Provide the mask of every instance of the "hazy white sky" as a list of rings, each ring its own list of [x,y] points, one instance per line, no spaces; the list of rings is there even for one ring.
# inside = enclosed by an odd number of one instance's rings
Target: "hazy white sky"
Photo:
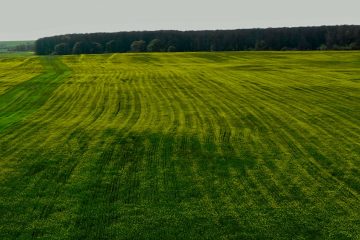
[[[360,24],[360,0],[232,0],[103,0],[99,1],[89,0],[0,0],[0,40],[31,40],[41,37],[69,33],[102,32],[137,30],[153,30],[166,29],[189,30],[212,29],[229,29],[263,27],[298,26],[350,24]]]

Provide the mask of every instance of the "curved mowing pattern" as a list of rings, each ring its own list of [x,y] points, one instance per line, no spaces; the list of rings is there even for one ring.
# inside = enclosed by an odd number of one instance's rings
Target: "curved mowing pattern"
[[[30,79],[40,74],[42,70],[42,66],[39,60],[39,58],[35,57],[22,56],[0,55],[0,95],[4,94],[7,90],[18,84]]]
[[[24,238],[57,239],[243,239],[356,239],[360,237],[360,84],[360,52],[298,52],[284,53],[219,53],[129,54],[68,56],[43,62],[45,68],[62,69],[54,72],[63,76],[61,81],[52,81],[57,75],[37,78],[39,86],[33,89],[49,96],[44,100],[29,98],[14,98],[6,107],[20,108],[25,100],[36,106],[36,110],[16,124],[0,132],[0,187],[0,231],[2,239]],[[72,71],[65,70],[60,61],[67,65]],[[22,89],[21,84],[12,90]],[[8,114],[0,111],[0,117]]]
[[[69,73],[67,67],[57,60],[51,57],[47,57],[41,59],[45,66],[43,73],[34,76],[40,68],[41,65],[38,58],[29,58],[16,66],[9,67],[8,64],[3,64],[5,69],[0,79],[0,131],[11,125],[16,123],[35,111],[46,102],[52,92]],[[0,67],[2,64],[0,59]],[[4,92],[1,94],[1,89]],[[11,61],[12,63],[17,61]]]

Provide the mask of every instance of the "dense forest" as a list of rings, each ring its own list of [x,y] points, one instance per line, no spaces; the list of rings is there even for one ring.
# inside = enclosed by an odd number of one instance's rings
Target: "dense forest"
[[[82,54],[87,53],[91,54],[104,53],[129,52],[152,52],[175,51],[181,52],[188,51],[231,51],[254,50],[356,50],[360,49],[360,25],[343,25],[339,26],[300,27],[284,28],[250,29],[228,30],[185,31],[166,30],[156,31],[139,31],[127,32],[105,33],[72,34],[41,38],[36,41],[35,50],[37,54],[42,55],[55,54],[59,55],[74,54]]]

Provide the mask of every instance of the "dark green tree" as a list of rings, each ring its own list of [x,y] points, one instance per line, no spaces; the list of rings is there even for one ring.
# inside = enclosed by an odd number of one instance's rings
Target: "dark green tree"
[[[170,45],[167,50],[169,52],[176,52],[176,47],[172,45]]]
[[[72,52],[72,54],[81,54],[85,52],[85,46],[84,42],[76,42],[73,47]]]
[[[319,48],[318,49],[322,51],[327,50],[327,46],[325,44],[321,44]]]
[[[268,49],[267,48],[267,45],[265,41],[263,40],[259,40],[261,41],[256,41],[255,46],[255,50],[261,50],[259,51],[264,50]]]
[[[105,51],[108,53],[110,53],[117,52],[117,48],[116,50],[117,44],[115,40],[110,40],[112,41],[107,42],[105,47]]]
[[[64,43],[59,43],[61,44],[58,44],[55,46],[53,54],[58,55],[65,55],[70,53],[69,49],[68,44]]]
[[[147,47],[147,51],[150,52],[160,52],[162,49],[162,44],[160,39],[154,39],[151,41],[150,42]]]
[[[94,54],[97,54],[105,52],[103,51],[103,47],[100,43],[96,42],[92,42],[91,45],[91,47],[90,52]]]
[[[360,39],[357,41],[353,42],[349,45],[349,49],[354,50],[360,50]]]
[[[138,41],[133,41],[131,45],[131,51],[134,52],[144,52],[146,47],[146,42],[143,40],[136,40]]]

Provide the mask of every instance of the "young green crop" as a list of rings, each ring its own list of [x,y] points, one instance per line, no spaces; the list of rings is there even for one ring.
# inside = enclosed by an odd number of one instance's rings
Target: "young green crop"
[[[230,52],[226,53],[169,53],[90,55],[18,59],[0,55],[0,214],[0,239],[6,239],[217,239],[356,239],[360,237],[360,84],[360,52]],[[3,87],[5,82],[10,80],[10,87]]]

